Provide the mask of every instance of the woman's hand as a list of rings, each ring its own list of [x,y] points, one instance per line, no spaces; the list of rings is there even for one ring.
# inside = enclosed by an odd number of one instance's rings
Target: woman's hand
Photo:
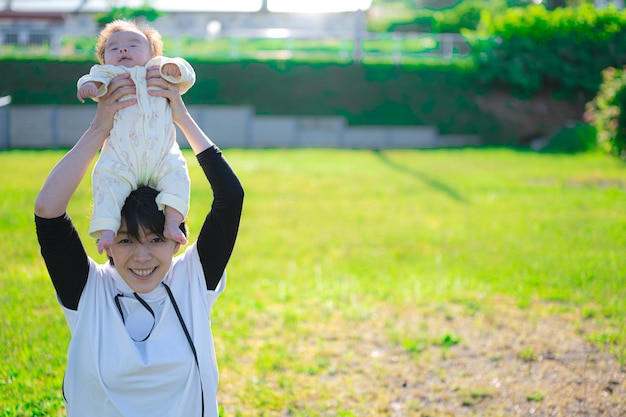
[[[91,128],[106,133],[105,138],[108,137],[110,132],[113,127],[114,114],[121,109],[128,107],[137,103],[136,98],[121,100],[126,96],[136,93],[136,87],[129,74],[125,73],[114,78],[109,85],[106,94],[100,98],[97,107],[96,115],[92,123]]]
[[[188,111],[181,97],[180,92],[177,86],[170,83],[163,78],[160,73],[159,66],[152,66],[147,69],[146,78],[148,89],[148,94],[154,96],[163,97],[169,100],[173,121],[179,125],[183,119],[189,117]],[[159,87],[156,89],[152,88],[154,87]]]

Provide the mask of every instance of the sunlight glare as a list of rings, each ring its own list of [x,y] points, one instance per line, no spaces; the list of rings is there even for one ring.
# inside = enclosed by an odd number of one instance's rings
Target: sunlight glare
[[[290,0],[268,0],[268,9],[273,12],[315,13],[328,12],[337,12],[346,11],[365,10],[370,7],[372,0],[302,0],[298,1]]]
[[[230,0],[226,1],[220,0],[152,0],[151,5],[158,9],[166,10],[189,11],[230,11],[253,12],[257,11],[261,8],[262,0]]]
[[[80,4],[85,11],[98,11],[105,10],[113,5],[120,7],[141,7],[147,0],[88,0],[84,2],[80,0],[57,0],[53,2],[48,0],[0,0],[0,9],[8,7],[9,1],[13,10],[43,10],[47,11],[56,10],[75,10]],[[272,12],[309,13],[337,12],[366,10],[371,6],[372,0],[267,0],[268,9]],[[166,11],[229,11],[254,12],[261,9],[264,0],[149,0],[149,4],[154,8]]]

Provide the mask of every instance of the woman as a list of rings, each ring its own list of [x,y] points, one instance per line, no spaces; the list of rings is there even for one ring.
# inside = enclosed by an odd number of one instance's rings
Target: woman
[[[122,210],[122,221],[112,246],[107,249],[108,263],[98,264],[88,256],[66,210],[72,196],[111,130],[115,113],[121,109],[135,104],[136,100],[120,100],[135,91],[134,83],[126,76],[120,76],[111,83],[108,94],[101,98],[92,124],[72,149],[59,161],[46,180],[35,202],[35,218],[41,251],[72,334],[63,388],[68,416],[189,416],[218,417],[216,398],[218,375],[210,323],[211,308],[226,285],[225,269],[235,243],[243,202],[243,188],[219,150],[201,130],[189,114],[177,90],[161,78],[157,67],[150,67],[147,76],[149,86],[156,87],[150,94],[170,100],[173,119],[187,138],[213,190],[213,202],[196,241],[177,257],[181,244],[163,237],[164,217],[154,201],[156,191],[144,186],[132,193]]]

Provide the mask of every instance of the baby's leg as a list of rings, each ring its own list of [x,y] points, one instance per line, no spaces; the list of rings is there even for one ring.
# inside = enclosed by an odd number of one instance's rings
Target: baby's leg
[[[101,255],[102,254],[104,250],[110,248],[113,243],[115,236],[115,232],[111,230],[103,230],[101,233],[100,237],[97,244],[98,251]]]
[[[183,244],[183,245],[187,243],[187,239],[182,231],[179,227],[184,220],[184,216],[178,211],[170,206],[166,205],[164,209],[165,220],[164,231],[164,238],[171,239],[178,243]]]

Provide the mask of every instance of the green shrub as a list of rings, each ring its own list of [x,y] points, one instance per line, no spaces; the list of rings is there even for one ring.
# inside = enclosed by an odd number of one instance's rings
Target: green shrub
[[[480,30],[468,37],[484,85],[508,85],[516,96],[527,98],[544,89],[553,91],[558,98],[591,98],[596,92],[601,82],[601,71],[608,66],[622,67],[626,62],[626,55],[623,46],[626,42],[626,12],[612,7],[597,9],[590,5],[584,5],[577,8],[558,8],[551,11],[540,5],[520,8],[509,8],[506,12],[496,15],[486,11],[482,13]]]
[[[67,37],[63,37],[61,41],[62,47],[71,50],[74,55],[91,57],[91,58],[95,59],[95,48],[97,40],[95,36],[88,36],[84,35],[84,36]]]
[[[573,126],[566,126],[550,138],[549,142],[545,148],[540,150],[545,153],[576,153],[589,151],[597,147],[597,137],[595,127],[587,123],[580,123]]]
[[[455,7],[434,13],[434,19],[432,28],[435,33],[460,33],[463,29],[476,30],[480,21],[481,13],[485,6],[484,1],[468,1],[466,0],[458,3]]]
[[[626,108],[626,72],[622,69],[618,69],[610,67],[602,72],[603,81],[597,94],[594,99],[587,104],[586,109],[585,118],[597,129],[597,139],[598,143],[604,150],[621,158],[626,159]]]
[[[506,9],[506,3],[502,0],[467,0],[457,2],[455,6],[446,8],[437,9],[427,8],[419,9],[412,13],[399,17],[394,21],[389,22],[388,26],[381,31],[425,32],[440,33],[459,33],[464,30],[476,30],[480,22],[482,11],[487,10],[493,13],[500,13]]]
[[[138,19],[142,18],[149,22],[153,22],[160,17],[167,14],[158,10],[150,6],[148,1],[144,5],[138,8],[122,6],[123,7],[114,7],[106,12],[97,13],[95,16],[95,21],[102,26],[116,19]]]

